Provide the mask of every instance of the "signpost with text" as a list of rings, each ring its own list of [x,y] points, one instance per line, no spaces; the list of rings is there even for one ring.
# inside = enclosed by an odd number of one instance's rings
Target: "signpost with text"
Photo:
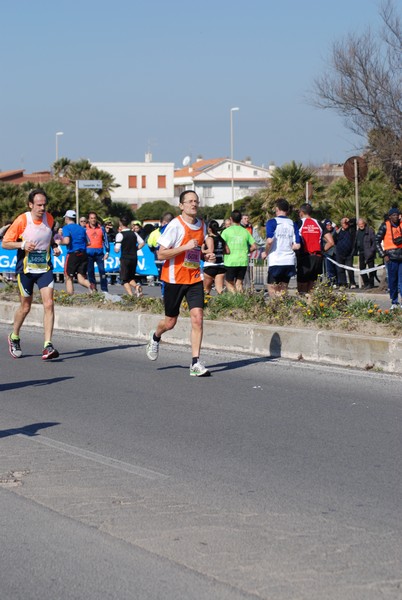
[[[103,185],[102,180],[76,180],[76,206],[77,224],[79,221],[79,189],[102,189]]]

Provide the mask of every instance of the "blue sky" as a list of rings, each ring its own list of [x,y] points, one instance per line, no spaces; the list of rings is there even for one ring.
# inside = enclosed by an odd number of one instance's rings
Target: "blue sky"
[[[305,100],[314,78],[323,72],[332,42],[371,26],[376,29],[380,23],[378,0],[251,0],[239,3],[228,0],[206,0],[197,3],[181,0],[86,0],[70,3],[53,0],[3,0],[1,8],[2,22],[0,53],[2,67],[0,137],[0,171],[23,168],[28,172],[49,169],[55,158],[56,131],[65,132],[59,139],[59,155],[72,159],[87,158],[92,161],[143,161],[145,153],[150,149],[154,161],[173,162],[179,167],[186,155],[216,158],[230,155],[230,107],[241,107],[234,115],[234,158],[242,160],[249,155],[255,165],[283,164],[292,160],[306,164],[343,161],[357,152],[363,141],[344,127],[342,119],[331,111],[312,108]]]

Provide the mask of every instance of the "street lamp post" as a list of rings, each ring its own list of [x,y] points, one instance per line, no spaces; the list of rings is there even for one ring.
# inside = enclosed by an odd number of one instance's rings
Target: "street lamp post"
[[[64,134],[64,132],[57,132],[56,135],[56,163],[58,160],[59,155],[58,148],[58,138]]]
[[[235,107],[230,109],[230,131],[231,153],[231,188],[232,208],[232,212],[234,209],[234,173],[233,152],[233,112],[235,111],[239,111],[239,107]]]

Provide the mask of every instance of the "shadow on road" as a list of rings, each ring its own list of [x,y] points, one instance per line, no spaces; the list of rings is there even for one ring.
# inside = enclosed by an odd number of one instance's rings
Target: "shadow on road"
[[[260,357],[246,358],[233,361],[208,365],[208,368],[212,370],[212,372],[218,372],[236,369],[249,366],[254,364],[265,363],[271,362],[277,358],[276,356],[269,356],[265,357]]]
[[[26,380],[26,381],[6,383],[0,384],[0,392],[12,390],[26,387],[31,386],[39,386],[53,384],[62,382],[74,378],[71,376],[65,377],[57,377],[50,379]]]
[[[4,438],[9,436],[18,435],[36,436],[38,431],[42,429],[51,427],[61,424],[58,422],[44,422],[42,423],[36,423],[17,428],[5,430],[0,431],[0,438]]]
[[[240,368],[249,366],[255,364],[263,363],[267,363],[276,359],[276,356],[270,356],[266,357],[257,357],[247,358],[225,362],[213,364],[207,364],[208,369],[210,370],[212,374],[216,372],[218,373],[224,371],[232,370]],[[158,368],[157,371],[162,371],[176,369],[184,369],[188,370],[189,366],[179,365],[176,364]]]
[[[143,344],[127,344],[125,345],[116,345],[98,348],[83,349],[79,349],[69,352],[61,353],[60,358],[61,361],[66,360],[94,355],[119,350],[123,350],[143,346]]]

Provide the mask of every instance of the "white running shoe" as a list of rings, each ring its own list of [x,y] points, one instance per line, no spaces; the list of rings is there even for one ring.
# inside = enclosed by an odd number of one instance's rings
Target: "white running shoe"
[[[399,309],[400,307],[400,306],[397,302],[396,304],[392,304],[390,308],[390,310],[392,310]]]
[[[198,362],[193,365],[190,366],[190,376],[194,376],[198,377],[209,376],[211,375],[210,371],[203,365],[198,361]]]
[[[146,353],[148,358],[153,361],[156,361],[158,357],[159,349],[159,342],[158,342],[153,339],[154,331],[151,331],[148,344],[147,343]]]
[[[16,359],[21,358],[22,354],[22,352],[20,344],[20,339],[11,339],[11,333],[8,337],[9,351],[11,356]]]

